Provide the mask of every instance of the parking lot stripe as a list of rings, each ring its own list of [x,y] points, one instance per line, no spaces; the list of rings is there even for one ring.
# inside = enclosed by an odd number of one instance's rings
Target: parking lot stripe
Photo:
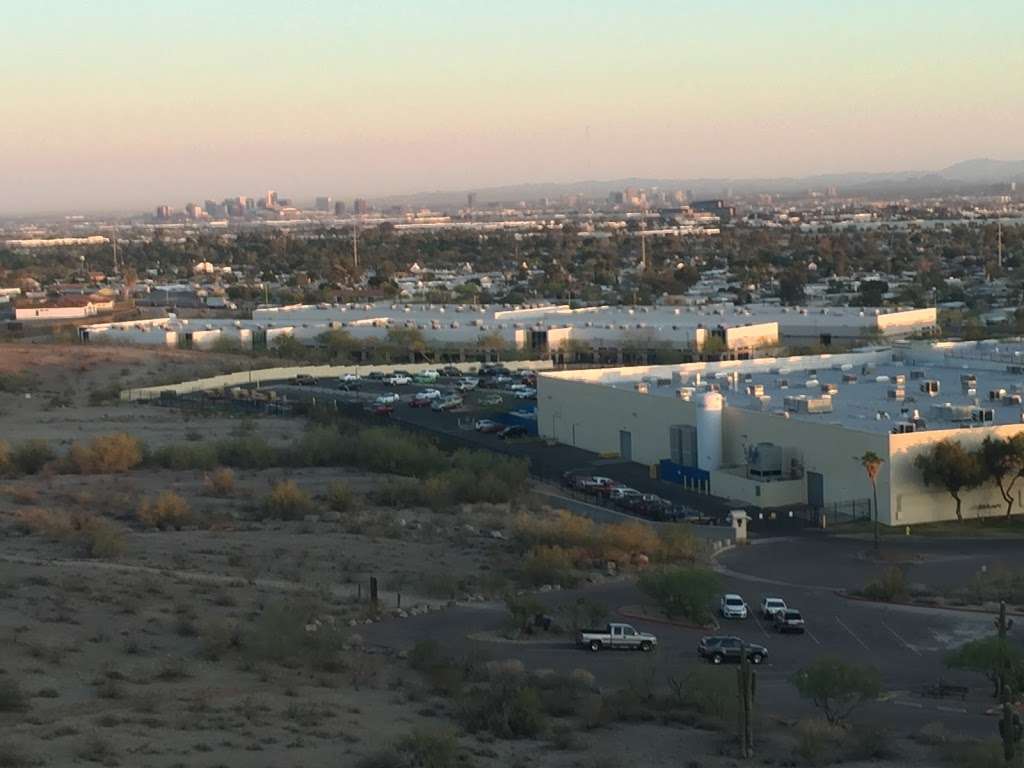
[[[923,705],[919,703],[906,701],[896,699],[891,702],[894,704],[921,709],[923,709]]]
[[[880,624],[891,634],[905,647],[918,655],[921,655],[920,651],[916,648],[908,643],[905,639],[886,623],[884,621]]]
[[[753,616],[758,626],[766,638],[768,638],[769,634],[760,621],[756,615]]]
[[[838,624],[857,642],[866,650],[870,652],[871,650],[863,640],[857,635],[837,616],[835,618]]]
[[[814,634],[810,632],[811,631],[805,629],[805,633],[817,644],[818,644],[820,647],[821,643]]]
[[[957,713],[966,713],[968,709],[961,707],[951,707],[947,706],[937,705],[935,709],[946,712]]]

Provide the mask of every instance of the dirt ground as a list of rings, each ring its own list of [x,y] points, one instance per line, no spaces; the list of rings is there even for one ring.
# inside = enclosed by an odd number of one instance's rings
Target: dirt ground
[[[507,540],[491,534],[508,524],[509,509],[487,504],[446,513],[376,507],[365,497],[394,478],[339,469],[235,470],[232,491],[212,496],[204,472],[143,469],[116,475],[43,474],[0,479],[0,767],[80,765],[246,767],[391,766],[395,763],[362,763],[363,758],[413,733],[455,731],[460,766],[534,766],[603,768],[612,765],[712,767],[737,766],[729,730],[702,730],[672,722],[615,723],[584,731],[570,714],[555,725],[573,737],[502,740],[459,730],[454,701],[436,695],[404,658],[365,644],[358,631],[367,620],[403,621],[402,614],[442,610],[449,600],[477,600],[479,592],[499,593],[512,554]],[[0,392],[0,438],[12,443],[42,437],[61,451],[75,440],[125,431],[152,445],[226,437],[238,430],[239,418],[186,419],[177,411],[117,402],[97,404],[99,390],[190,378],[224,371],[226,363],[211,354],[127,348],[0,344],[0,374],[33,374],[30,394]],[[96,514],[114,523],[123,538],[123,551],[113,558],[86,559],[74,539],[32,531],[23,522],[31,509],[59,515]],[[316,513],[297,521],[260,520],[257,512],[274,482],[291,479],[315,500]],[[185,499],[196,519],[179,530],[156,530],[141,523],[137,510],[165,490]],[[778,727],[779,738],[762,743],[758,763],[794,766],[792,735]],[[297,632],[300,644],[337,638],[337,652],[315,663],[317,652],[281,655],[276,649]],[[272,442],[288,442],[305,427],[300,420],[277,418],[261,423],[259,433]],[[934,765],[929,750],[906,741],[898,759],[870,765]],[[348,485],[356,501],[344,514],[332,512],[326,498],[331,482]],[[380,579],[382,612],[367,607],[368,577]],[[303,614],[302,627],[270,622],[272,616]]]

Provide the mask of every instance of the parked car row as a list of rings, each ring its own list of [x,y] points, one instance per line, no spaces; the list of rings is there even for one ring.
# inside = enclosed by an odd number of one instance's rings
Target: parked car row
[[[602,499],[606,499],[622,510],[645,517],[658,520],[670,519],[676,511],[672,502],[654,494],[644,493],[607,477],[583,474],[571,471],[563,474],[563,484],[572,489]]]
[[[800,611],[787,605],[784,599],[777,597],[767,596],[762,599],[759,610],[762,619],[770,623],[773,628],[780,634],[790,632],[802,634],[805,630],[805,623]],[[745,601],[740,595],[733,593],[722,595],[719,606],[719,612],[724,619],[747,619],[751,611]]]

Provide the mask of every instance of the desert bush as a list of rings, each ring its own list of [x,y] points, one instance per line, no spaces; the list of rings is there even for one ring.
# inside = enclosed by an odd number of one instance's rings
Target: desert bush
[[[521,576],[523,583],[532,586],[541,586],[546,584],[568,586],[573,586],[578,580],[578,575],[575,570],[575,560],[574,553],[559,546],[538,546],[533,548],[523,562],[521,568]]]
[[[377,751],[361,757],[355,764],[355,768],[408,768],[408,764],[404,756],[391,748]]]
[[[835,762],[839,753],[840,744],[843,738],[843,733],[841,729],[825,720],[821,719],[803,719],[798,722],[795,729],[796,739],[796,753],[804,763],[813,766],[822,766]]]
[[[398,749],[409,757],[412,766],[419,768],[454,768],[458,763],[458,744],[455,732],[447,728],[441,728],[433,730],[417,729],[399,742]]]
[[[595,524],[589,519],[561,509],[555,515],[548,517],[533,516],[523,513],[516,517],[512,528],[516,539],[525,547],[540,545],[557,546],[567,548],[590,547],[596,539]]]
[[[215,447],[218,463],[230,467],[253,469],[262,469],[287,463],[287,457],[278,452],[261,437],[257,435],[250,435],[233,439],[217,441]]]
[[[154,501],[144,500],[137,512],[138,519],[145,525],[162,529],[172,528],[178,529],[193,522],[193,514],[186,500],[173,491],[162,491]]]
[[[30,705],[29,696],[25,694],[17,681],[5,675],[0,677],[0,712],[21,712],[27,710]]]
[[[822,711],[830,724],[839,725],[850,715],[855,708],[866,702],[877,698],[881,690],[881,677],[877,668],[865,665],[849,664],[837,658],[819,657],[792,676],[791,680],[802,697],[811,700],[814,705]]]
[[[952,741],[952,735],[947,727],[943,722],[935,721],[924,725],[913,735],[913,739],[918,743],[932,746],[946,744]]]
[[[76,747],[74,753],[77,758],[84,761],[110,765],[117,763],[118,751],[110,740],[98,733],[94,732],[80,742]]]
[[[719,580],[716,574],[709,570],[698,568],[667,568],[647,572],[641,575],[638,585],[643,592],[654,599],[667,616],[674,617],[681,616],[697,623],[703,624],[713,620],[712,600],[719,590]]]
[[[1007,764],[1004,758],[1002,742],[994,740],[981,742],[960,741],[944,745],[940,750],[944,761],[957,768],[1004,768]]]
[[[544,613],[544,608],[533,596],[509,594],[505,598],[506,607],[509,614],[508,627],[515,634],[531,632],[534,628],[535,618]]]
[[[684,708],[691,709],[699,714],[722,721],[731,721],[738,715],[738,706],[735,676],[728,670],[707,666],[692,668],[681,678],[670,677],[669,683],[677,703]]]
[[[126,545],[122,529],[108,520],[94,515],[83,513],[75,513],[71,514],[37,508],[31,508],[19,511],[16,525],[25,532],[45,536],[55,541],[72,543],[80,549],[85,556],[104,559],[117,557],[124,552]]]
[[[498,738],[509,739],[534,737],[544,730],[546,723],[546,716],[538,691],[525,683],[523,678],[516,675],[490,681],[487,687],[474,689],[464,696],[459,708],[459,719],[469,733],[485,731]]]
[[[855,724],[844,733],[842,748],[842,755],[845,760],[854,762],[892,760],[899,756],[894,744],[891,732],[885,728],[876,725],[868,726],[860,724]]]
[[[264,516],[269,518],[291,520],[301,519],[314,511],[315,507],[310,496],[292,480],[285,480],[274,484],[269,495],[263,500],[262,511]]]
[[[70,517],[67,513],[54,511],[38,507],[33,507],[17,511],[15,519],[17,528],[23,532],[47,537],[54,540],[61,540],[71,535],[73,528]]]
[[[313,426],[305,432],[293,446],[291,453],[291,463],[297,466],[335,466],[341,464],[349,463],[350,455],[344,443],[345,441],[337,428],[330,426]]]
[[[556,613],[560,624],[570,631],[574,633],[586,628],[601,626],[605,623],[609,615],[609,611],[606,605],[593,601],[581,596],[571,602],[558,606]]]
[[[418,640],[409,653],[408,661],[411,668],[418,671],[427,671],[445,662],[445,657],[439,642],[432,640]]]
[[[10,447],[5,441],[0,440],[0,473],[6,473],[11,469],[12,459]]]
[[[26,474],[36,474],[47,464],[56,459],[56,455],[48,443],[40,439],[33,439],[21,443],[11,452],[9,462],[16,471]]]
[[[178,444],[161,447],[152,452],[149,461],[153,465],[169,469],[180,470],[194,469],[203,470],[212,470],[218,465],[218,456],[216,446],[206,443],[197,444]]]
[[[204,493],[211,496],[224,497],[231,496],[235,490],[235,474],[230,468],[224,467],[219,467],[205,475],[203,485]]]
[[[354,506],[354,497],[350,486],[343,482],[339,481],[333,481],[328,485],[326,493],[326,500],[329,508],[334,511],[341,513],[345,513],[351,511]]]
[[[75,442],[70,449],[68,460],[74,470],[81,474],[101,474],[125,472],[141,464],[143,459],[143,446],[138,439],[125,433],[116,433],[95,438],[87,444]]]
[[[889,568],[877,579],[866,585],[862,591],[863,595],[873,600],[888,602],[905,598],[908,593],[905,576],[901,567],[894,566]]]
[[[659,545],[656,552],[656,558],[661,561],[673,563],[678,562],[687,562],[692,563],[696,561],[700,553],[700,543],[688,525],[665,525],[659,531]]]
[[[39,492],[34,488],[27,486],[18,486],[11,489],[10,493],[13,501],[18,504],[25,505],[33,505],[39,503]]]
[[[215,621],[207,625],[200,630],[200,643],[199,656],[209,661],[217,661],[231,651],[236,650],[241,646],[241,638],[239,629],[236,624],[220,621]]]
[[[299,665],[305,662],[315,669],[330,671],[340,670],[340,652],[344,643],[344,633],[327,617],[322,617],[318,604],[310,601],[293,599],[269,604],[241,633],[241,653],[251,660],[273,662],[285,665]]]
[[[661,542],[656,532],[651,526],[635,521],[608,525],[600,528],[599,546],[602,558],[610,560],[619,560],[628,559],[629,555],[639,553],[653,555],[659,550]]]
[[[30,753],[20,744],[4,739],[0,741],[0,768],[30,768],[42,764],[42,762],[32,757]]]
[[[15,394],[19,394],[27,392],[31,392],[40,386],[40,382],[39,377],[34,373],[26,371],[22,372],[16,372],[0,373],[0,392]]]
[[[370,492],[369,499],[371,503],[380,506],[403,508],[430,506],[430,502],[423,484],[419,480],[403,479],[398,479],[381,485]]]
[[[81,521],[77,524],[78,538],[83,552],[87,557],[99,559],[113,559],[123,554],[128,547],[121,527],[103,518],[92,516],[81,516]]]

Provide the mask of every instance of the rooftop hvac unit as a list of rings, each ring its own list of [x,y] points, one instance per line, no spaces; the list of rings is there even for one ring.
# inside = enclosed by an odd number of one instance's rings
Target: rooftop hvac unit
[[[995,413],[994,409],[986,408],[976,408],[972,410],[971,418],[974,421],[983,423],[988,422],[993,422]]]
[[[933,379],[928,379],[921,382],[920,387],[921,392],[929,396],[936,396],[940,390],[940,381]]]
[[[912,433],[916,431],[916,424],[909,422],[896,422],[892,428],[892,433],[897,434]]]
[[[858,380],[858,374],[845,373],[842,377],[842,383],[856,383]]]
[[[839,390],[837,385],[831,383],[821,384],[821,393],[827,395],[831,396],[837,394]]]
[[[925,376],[925,372],[922,370],[911,370],[910,375],[910,379],[913,380],[923,379]]]
[[[683,401],[688,402],[692,401],[695,390],[691,387],[682,387],[677,390],[677,398]]]
[[[1021,405],[1022,401],[1022,396],[1018,393],[1006,394],[1002,399],[1002,403],[1005,405]]]
[[[887,395],[887,399],[898,400],[904,400],[906,396],[905,388],[901,386],[888,388]]]
[[[804,386],[808,389],[812,389],[816,388],[820,386],[819,380],[815,378],[812,378],[805,381]]]
[[[747,387],[747,394],[753,397],[760,397],[764,395],[764,384],[752,384]]]
[[[757,408],[762,411],[766,411],[770,410],[771,402],[771,395],[761,395],[755,399],[755,403]]]
[[[641,394],[648,394],[649,390],[649,383],[642,381],[640,382],[635,382],[634,387],[636,391]]]
[[[997,388],[989,391],[988,396],[988,400],[993,401],[1000,400],[1006,396],[1007,392],[1004,388]]]
[[[901,386],[905,385],[906,381],[906,374],[897,374],[894,378],[894,383]]]
[[[1024,366],[1018,365],[1007,365],[1007,372],[1012,374],[1019,375],[1024,374]]]
[[[777,380],[777,386],[781,389],[785,389],[789,387],[789,382],[787,378],[782,378]]]
[[[762,442],[752,447],[749,451],[748,461],[750,473],[757,476],[780,475],[783,467],[783,452],[781,446],[766,442]]]
[[[875,377],[875,382],[880,383],[889,383],[890,377],[886,375],[880,375]]]

